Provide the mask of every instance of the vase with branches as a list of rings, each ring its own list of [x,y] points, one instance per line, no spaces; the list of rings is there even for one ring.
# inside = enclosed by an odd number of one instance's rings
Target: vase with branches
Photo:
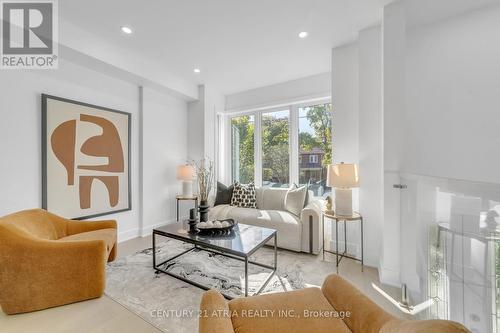
[[[199,205],[200,219],[201,222],[208,222],[208,210],[209,212],[208,198],[212,189],[214,180],[214,168],[213,161],[207,158],[205,158],[199,161],[193,161],[193,165],[196,171],[199,190],[200,206]]]

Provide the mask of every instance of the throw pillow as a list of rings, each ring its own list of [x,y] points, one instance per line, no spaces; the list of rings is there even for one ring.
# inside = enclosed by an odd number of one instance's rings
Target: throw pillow
[[[299,188],[295,183],[292,188],[289,189],[285,197],[285,209],[294,215],[299,216],[304,206],[308,190],[308,186],[303,186]]]
[[[217,182],[217,191],[214,206],[226,204],[231,204],[232,194],[233,196],[234,185],[231,185],[228,187],[223,184],[219,182]]]
[[[310,179],[306,185],[305,184],[306,190],[306,195],[304,203],[304,207],[306,207],[308,204],[310,200],[309,196],[310,196],[309,190],[311,183]],[[295,183],[294,185],[296,185]]]
[[[237,182],[234,185],[233,196],[232,194],[231,205],[234,206],[246,208],[257,208],[256,203],[256,195],[255,186],[253,182],[249,184],[241,184]]]

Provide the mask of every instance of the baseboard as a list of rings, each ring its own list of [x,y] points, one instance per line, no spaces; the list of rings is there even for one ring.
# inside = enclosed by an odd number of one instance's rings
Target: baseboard
[[[160,227],[164,225],[177,222],[176,219],[170,219],[170,220],[158,222],[153,225],[151,225],[143,227],[140,233],[140,237],[144,237],[148,236],[152,234],[153,229]],[[187,216],[183,216],[185,217],[180,217],[179,220],[182,221],[188,218]]]
[[[353,255],[357,257],[361,257],[361,253],[359,244],[357,243],[351,242],[347,242],[347,250],[348,254]],[[344,243],[343,241],[339,241],[339,253],[343,253],[344,251]],[[335,251],[336,247],[335,244],[335,240],[331,240],[330,243],[330,250]]]
[[[383,266],[383,263],[381,263],[378,270],[379,272],[379,279],[381,283],[399,288],[401,287],[400,273],[399,270],[395,270],[387,268]]]
[[[118,243],[120,243],[136,238],[141,237],[145,237],[151,235],[153,229],[164,225],[167,224],[177,222],[175,221],[177,220],[173,219],[172,220],[164,221],[156,223],[156,224],[144,227],[142,229],[136,228],[124,231],[118,233]],[[187,217],[180,217],[181,221],[186,219],[189,217],[185,216]]]
[[[139,237],[139,229],[137,228],[133,228],[135,229],[126,230],[128,231],[119,232],[117,236],[118,238],[118,243],[119,243],[132,239]]]

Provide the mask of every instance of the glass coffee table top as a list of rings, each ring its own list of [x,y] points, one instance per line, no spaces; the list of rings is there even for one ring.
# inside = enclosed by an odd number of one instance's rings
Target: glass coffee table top
[[[233,229],[230,233],[223,235],[215,235],[199,233],[192,234],[188,232],[189,228],[187,221],[170,224],[154,229],[154,233],[160,235],[200,245],[205,245],[213,248],[217,248],[227,252],[245,256],[250,255],[263,245],[273,238],[277,230],[261,227],[248,225],[239,223]]]

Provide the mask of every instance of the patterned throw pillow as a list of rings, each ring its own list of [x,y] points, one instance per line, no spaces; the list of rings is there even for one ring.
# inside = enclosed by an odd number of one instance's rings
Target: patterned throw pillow
[[[231,201],[231,205],[234,206],[246,208],[257,208],[256,201],[256,195],[255,186],[253,182],[249,184],[242,184],[235,182],[232,196]]]

